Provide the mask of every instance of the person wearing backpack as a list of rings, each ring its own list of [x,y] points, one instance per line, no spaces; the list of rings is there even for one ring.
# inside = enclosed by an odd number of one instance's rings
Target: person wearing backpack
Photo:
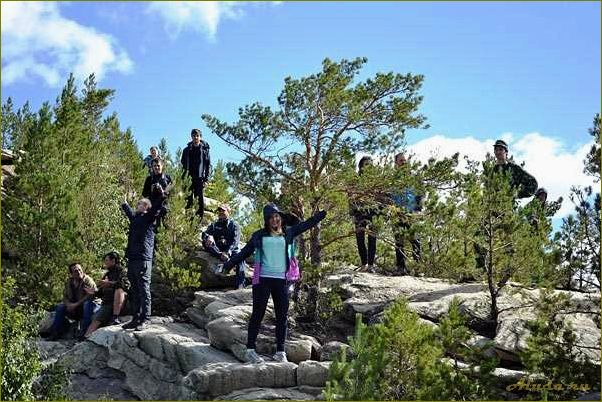
[[[223,268],[227,270],[240,263],[255,252],[252,293],[253,303],[252,312],[248,327],[247,350],[246,357],[247,361],[256,364],[264,363],[264,359],[256,353],[256,341],[259,331],[260,325],[266,310],[270,295],[272,296],[276,318],[276,353],[272,358],[279,362],[287,362],[285,347],[289,301],[288,297],[289,283],[298,281],[300,277],[299,265],[293,251],[295,237],[317,225],[326,217],[326,211],[320,211],[307,220],[286,228],[283,225],[282,213],[275,204],[268,204],[263,208],[264,228],[254,232],[247,244],[240,252],[225,262]]]

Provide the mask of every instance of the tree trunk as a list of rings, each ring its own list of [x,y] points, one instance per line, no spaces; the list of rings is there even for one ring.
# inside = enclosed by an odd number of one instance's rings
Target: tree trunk
[[[321,228],[319,223],[318,225],[311,229],[310,234],[310,260],[313,265],[317,265],[321,264],[321,245],[320,247],[321,239]]]

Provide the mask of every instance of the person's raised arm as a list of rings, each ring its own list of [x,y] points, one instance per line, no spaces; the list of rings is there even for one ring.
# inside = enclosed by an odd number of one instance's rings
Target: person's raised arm
[[[292,237],[295,237],[310,229],[315,226],[326,217],[326,211],[321,210],[305,221],[291,227],[290,230]]]
[[[132,221],[135,215],[133,210],[129,205],[127,202],[127,196],[126,198],[125,196],[124,201],[121,205],[122,210],[130,222]]]
[[[224,270],[226,271],[239,264],[251,255],[255,251],[254,240],[252,236],[251,238],[240,252],[232,257],[224,263]]]

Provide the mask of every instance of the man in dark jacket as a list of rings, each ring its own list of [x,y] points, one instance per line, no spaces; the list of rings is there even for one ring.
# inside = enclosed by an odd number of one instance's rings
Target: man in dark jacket
[[[174,184],[170,175],[163,173],[164,165],[162,159],[155,159],[152,163],[152,168],[153,174],[147,177],[145,181],[142,193],[142,196],[148,198],[153,205],[162,202],[165,208],[162,214],[157,219],[155,228],[158,229],[167,212],[167,205],[164,199],[168,196],[170,191]]]
[[[128,277],[131,283],[131,303],[134,316],[130,322],[125,324],[123,328],[128,329],[134,328],[138,331],[144,330],[147,326],[151,313],[151,294],[150,290],[152,263],[155,239],[155,228],[156,220],[164,211],[163,202],[158,202],[153,205],[148,198],[142,198],[137,203],[135,212],[126,202],[121,206],[130,223],[126,255],[128,259]]]
[[[101,298],[102,304],[100,308],[96,313],[91,324],[86,332],[85,337],[89,337],[95,330],[104,325],[116,325],[121,324],[118,318],[125,304],[126,292],[130,289],[130,284],[125,269],[121,266],[119,255],[115,252],[110,252],[105,255],[103,260],[104,266],[107,270],[100,281],[97,282],[98,288],[94,295]]]
[[[201,131],[198,129],[193,129],[191,133],[192,141],[187,144],[182,153],[181,162],[184,172],[190,176],[192,181],[190,189],[191,193],[187,201],[186,209],[192,208],[194,201],[194,197],[198,198],[199,207],[197,213],[202,221],[204,213],[204,202],[203,193],[204,187],[210,176],[211,166],[209,146],[206,142],[201,140]]]
[[[509,172],[510,180],[510,184],[513,189],[517,190],[517,194],[518,198],[526,198],[532,196],[536,190],[538,186],[537,180],[520,166],[513,163],[508,160],[508,145],[502,140],[497,140],[494,145],[494,151],[496,162],[494,169],[495,172]]]
[[[227,261],[230,257],[234,255],[239,251],[240,235],[240,226],[233,220],[229,218],[230,210],[228,204],[222,204],[217,207],[218,220],[209,225],[205,232],[202,235],[204,249],[212,255],[219,258],[223,261]],[[238,290],[244,287],[245,275],[245,263],[243,262],[236,266],[236,279],[235,286]]]

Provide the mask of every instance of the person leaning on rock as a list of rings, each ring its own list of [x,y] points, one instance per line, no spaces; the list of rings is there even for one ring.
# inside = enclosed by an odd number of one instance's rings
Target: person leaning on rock
[[[87,338],[100,327],[104,325],[117,325],[121,324],[119,318],[125,303],[126,294],[130,287],[130,284],[125,269],[121,266],[119,254],[115,252],[110,252],[105,255],[103,259],[103,263],[106,270],[101,280],[97,283],[98,287],[98,291],[94,295],[102,298],[102,304],[94,316],[91,324],[83,337]]]
[[[287,328],[289,301],[288,295],[290,282],[296,282],[300,276],[299,266],[294,253],[294,238],[315,226],[326,217],[326,211],[319,211],[309,219],[286,229],[283,226],[281,212],[275,204],[268,204],[263,208],[264,228],[254,232],[249,241],[240,252],[224,263],[224,270],[229,269],[242,262],[255,252],[252,293],[253,305],[248,328],[247,349],[246,357],[247,361],[257,364],[265,362],[256,352],[256,341],[260,326],[271,294],[273,300],[276,319],[276,354],[272,357],[279,362],[286,362],[285,343]]]
[[[66,317],[77,320],[81,320],[79,336],[85,334],[91,322],[93,315],[100,307],[96,299],[92,295],[96,292],[97,288],[92,278],[84,273],[80,263],[73,263],[69,265],[70,278],[65,283],[63,294],[63,301],[56,306],[55,313],[49,340],[56,340],[61,336],[65,329],[66,321]]]
[[[135,212],[126,201],[121,206],[124,213],[129,221],[129,229],[126,256],[128,260],[128,278],[131,284],[131,304],[133,312],[133,319],[124,325],[123,329],[134,329],[140,331],[146,329],[151,313],[151,293],[150,288],[155,239],[155,226],[158,217],[166,211],[162,201],[152,204],[148,198],[142,198],[137,202]],[[165,199],[164,194],[161,199]]]
[[[203,245],[204,250],[223,261],[226,261],[239,251],[240,235],[241,232],[239,224],[230,218],[230,207],[226,204],[222,204],[217,207],[218,220],[210,224],[202,235]],[[244,287],[245,277],[245,263],[242,262],[236,266],[236,277],[235,286],[238,290]]]
[[[186,210],[192,208],[194,202],[194,198],[198,198],[198,208],[196,213],[202,221],[204,213],[204,187],[208,181],[210,175],[211,167],[209,144],[201,139],[201,129],[193,129],[191,132],[191,140],[183,150],[181,158],[181,163],[183,170],[183,175],[190,175],[192,182],[190,188],[191,193],[187,200]]]

